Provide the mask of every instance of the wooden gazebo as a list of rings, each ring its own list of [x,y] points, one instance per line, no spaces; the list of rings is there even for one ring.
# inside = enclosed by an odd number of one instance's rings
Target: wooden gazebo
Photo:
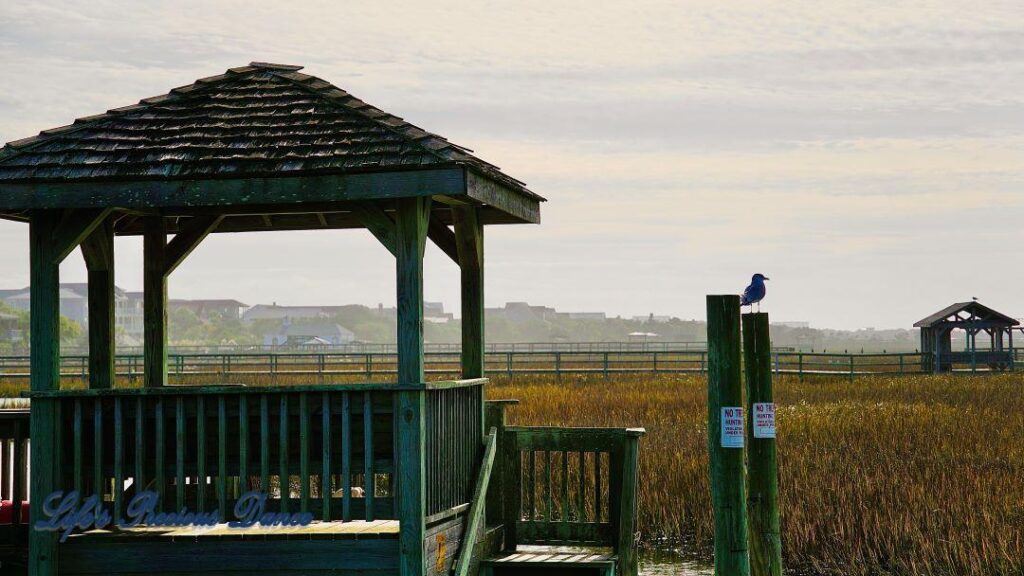
[[[952,371],[955,365],[966,365],[975,370],[979,365],[994,369],[1012,368],[1014,360],[1013,351],[1013,331],[1020,323],[1015,319],[992,309],[976,301],[953,304],[915,323],[914,326],[920,329],[921,349],[929,360],[926,371],[935,373]],[[952,331],[960,329],[966,333],[966,344],[964,352],[952,351]],[[988,338],[988,349],[978,350],[976,336],[983,332]]]
[[[301,73],[298,66],[254,63],[10,144],[0,151],[0,217],[29,223],[31,249],[31,522],[45,518],[43,498],[58,490],[97,495],[117,522],[132,496],[146,489],[160,494],[160,511],[216,509],[226,519],[240,494],[252,488],[270,494],[269,510],[312,512],[318,521],[307,531],[99,531],[72,536],[61,544],[52,532],[28,531],[30,574],[201,573],[412,574],[475,573],[479,556],[525,543],[612,544],[620,574],[636,572],[632,543],[637,430],[504,429],[501,403],[487,412],[496,434],[485,435],[483,319],[483,231],[486,224],[538,223],[541,197],[469,151],[369,105],[321,79]],[[167,278],[209,233],[366,228],[394,255],[396,261],[398,369],[395,383],[184,387],[167,385]],[[462,381],[426,382],[423,361],[423,253],[428,238],[461,267]],[[114,386],[114,235],[142,235],[144,247],[144,388]],[[59,264],[79,246],[89,271],[89,387],[85,390],[60,389],[58,304]],[[519,453],[543,451],[548,458],[548,510],[540,517],[506,493],[527,494]],[[562,521],[551,515],[551,457],[561,451],[565,471],[578,451],[578,510],[572,514],[566,475]],[[493,505],[483,519],[484,491]],[[496,478],[489,484],[492,463],[497,457]],[[585,464],[593,484],[585,490]]]

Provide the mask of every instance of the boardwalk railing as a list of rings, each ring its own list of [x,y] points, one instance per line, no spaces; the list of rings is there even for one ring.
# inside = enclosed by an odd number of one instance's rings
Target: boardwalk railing
[[[635,559],[632,555],[635,528],[639,442],[643,429],[516,427],[505,428],[502,454],[505,488],[505,524],[509,539],[517,544],[565,546],[608,546],[618,551],[621,574],[635,573]]]
[[[390,353],[323,353],[179,354],[169,356],[169,374],[172,382],[228,382],[235,375],[241,383],[256,379],[286,382],[288,377],[301,377],[307,381],[328,382],[339,379],[368,381],[393,380],[397,373],[397,355]],[[499,376],[597,374],[607,376],[617,374],[701,373],[707,370],[707,352],[696,351],[601,352],[493,352],[485,354],[485,369],[488,376]],[[933,358],[929,353],[819,353],[774,351],[772,355],[772,369],[777,374],[854,376],[876,374],[912,374],[932,371]],[[1024,349],[1011,352],[957,352],[943,358],[943,363],[959,371],[981,371],[1024,366]],[[461,369],[459,353],[434,353],[425,354],[425,373],[438,378],[457,378]],[[27,381],[29,374],[29,358],[20,356],[0,357],[0,381]],[[61,363],[62,378],[88,380],[88,359],[84,356],[63,356]],[[142,377],[142,356],[124,355],[116,358],[115,366],[118,377],[134,380]]]

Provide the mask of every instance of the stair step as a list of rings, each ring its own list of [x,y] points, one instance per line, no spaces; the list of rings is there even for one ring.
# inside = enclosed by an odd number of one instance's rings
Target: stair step
[[[514,576],[520,574],[540,575],[569,573],[580,576],[587,575],[614,576],[617,557],[613,554],[578,552],[554,552],[540,551],[538,552],[527,552],[505,553],[481,560],[482,576]]]

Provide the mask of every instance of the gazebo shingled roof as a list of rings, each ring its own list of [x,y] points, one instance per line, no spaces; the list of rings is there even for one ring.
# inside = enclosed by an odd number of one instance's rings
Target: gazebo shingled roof
[[[958,324],[957,320],[950,319],[965,311],[968,315],[984,320],[982,321],[997,326],[1019,326],[1019,321],[975,301],[956,303],[951,305],[915,323],[914,327],[920,328],[924,327],[928,328],[944,324]],[[966,322],[972,324],[980,324],[979,320],[962,320],[959,322]]]
[[[77,120],[71,125],[43,131],[39,135],[8,143],[0,152],[0,216],[24,220],[24,211],[34,208],[95,207],[116,205],[124,208],[286,204],[301,196],[303,201],[367,200],[414,196],[457,197],[485,208],[480,215],[485,223],[539,222],[539,197],[523,184],[461,147],[372,106],[321,79],[298,72],[302,67],[254,62],[127,106]],[[342,219],[326,223],[320,218],[285,228],[352,227],[360,224]],[[263,223],[228,220],[217,231],[268,229]],[[117,234],[140,233],[129,227],[117,229]]]

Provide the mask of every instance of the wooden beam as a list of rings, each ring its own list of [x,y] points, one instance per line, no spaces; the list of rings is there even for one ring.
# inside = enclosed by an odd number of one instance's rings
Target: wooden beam
[[[430,209],[430,198],[410,198],[397,201],[396,228],[396,249],[398,372],[398,383],[402,386],[424,386],[423,333],[423,260]],[[398,444],[397,464],[398,472],[398,518],[402,526],[399,541],[400,554],[399,563],[401,576],[420,576],[425,573],[426,563],[424,549],[426,505],[425,456],[425,390],[399,391],[397,424]]]
[[[219,215],[195,217],[183,226],[180,230],[166,246],[165,255],[165,275],[170,275],[198,246],[218,225],[225,217]],[[163,236],[166,238],[166,228]]]
[[[146,229],[143,243],[144,271],[143,286],[144,298],[144,386],[149,387],[162,387],[166,384],[167,362],[167,267],[166,258],[167,244],[166,223],[163,217],[157,216],[144,217]]]
[[[534,223],[540,223],[540,201],[508,187],[492,179],[467,170],[466,177],[466,195],[472,199],[497,209],[516,218],[519,222]]]
[[[60,211],[45,210],[33,212],[30,223],[30,266],[31,390],[36,391],[54,391],[60,388],[59,371],[60,357],[59,334],[59,266],[61,258],[55,240],[61,219]],[[33,402],[30,426],[31,447],[30,462],[30,491],[37,503],[58,488],[60,457],[58,438],[57,400],[51,400],[39,403]],[[35,575],[57,575],[57,533],[29,530],[29,546],[28,573]],[[31,526],[44,519],[43,506],[37,505],[30,507]]]
[[[352,212],[362,223],[364,227],[372,233],[391,253],[397,257],[397,237],[396,225],[378,204],[371,202],[360,202],[353,205]]]
[[[115,323],[114,229],[112,217],[108,218],[92,232],[81,245],[88,272],[89,388],[111,388],[113,383],[115,374]]]
[[[432,214],[429,221],[428,230],[428,236],[435,245],[439,248],[457,264],[459,263],[459,256],[456,242],[455,233],[436,216]]]
[[[280,205],[355,200],[378,200],[439,195],[466,196],[465,170],[461,167],[445,168],[345,174],[236,178],[176,179],[111,181],[102,183],[80,182],[0,183],[0,211],[7,213],[27,209],[70,208],[100,208],[111,206],[127,209],[146,209],[180,207],[226,207],[262,204]]]
[[[90,235],[106,218],[112,212],[112,208],[96,209],[65,210],[61,216],[60,221],[52,236],[52,242],[58,262],[62,261]]]
[[[460,273],[462,326],[462,378],[473,378],[484,377],[484,271],[483,226],[479,218],[479,208],[467,206],[451,208],[455,225],[455,236]]]

